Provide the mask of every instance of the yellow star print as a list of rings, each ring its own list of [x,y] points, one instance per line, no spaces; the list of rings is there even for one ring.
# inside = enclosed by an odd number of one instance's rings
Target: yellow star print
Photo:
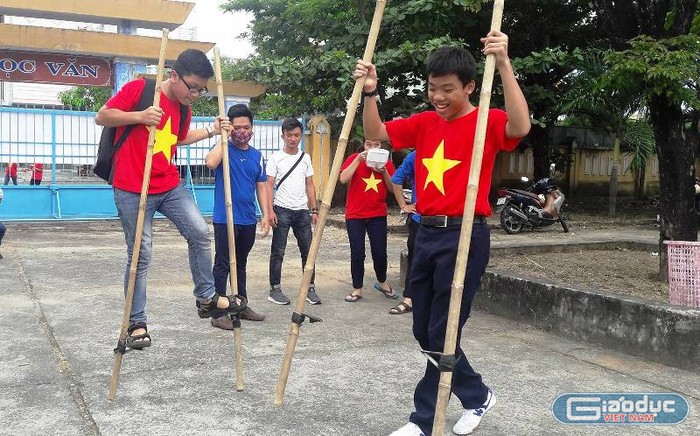
[[[155,140],[153,151],[154,157],[159,151],[163,153],[168,162],[170,162],[172,157],[172,145],[177,143],[178,137],[172,133],[171,126],[171,118],[168,118],[162,130],[156,129]]]
[[[362,180],[366,182],[365,192],[371,189],[378,193],[379,189],[378,190],[378,185],[382,182],[382,178],[375,178],[375,176],[374,172],[372,172],[369,178],[362,178]]]
[[[461,163],[461,161],[457,160],[445,159],[444,154],[444,139],[437,148],[432,158],[423,158],[422,161],[423,165],[427,168],[428,172],[424,187],[425,190],[431,181],[439,191],[445,196],[443,180],[445,172]]]

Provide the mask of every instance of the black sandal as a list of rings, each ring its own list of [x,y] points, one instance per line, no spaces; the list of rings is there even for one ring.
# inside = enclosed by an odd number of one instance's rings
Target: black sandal
[[[224,297],[216,293],[209,303],[204,303],[197,301],[198,312],[199,318],[209,318],[215,316],[233,314],[238,314],[247,308],[247,300],[242,295],[229,295]],[[224,309],[218,308],[217,305],[218,298],[227,298],[229,302],[229,307]],[[236,301],[240,299],[240,303]]]
[[[142,350],[147,347],[151,346],[151,338],[147,331],[147,325],[143,322],[139,322],[131,325],[128,329],[128,336],[126,340],[125,347],[127,348],[131,348],[135,350]],[[142,334],[134,335],[133,332],[139,329],[144,329],[146,332]]]

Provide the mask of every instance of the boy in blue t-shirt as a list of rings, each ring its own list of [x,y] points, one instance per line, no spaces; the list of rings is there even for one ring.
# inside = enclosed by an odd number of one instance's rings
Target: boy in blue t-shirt
[[[232,131],[228,142],[231,195],[233,210],[238,294],[247,298],[246,281],[247,257],[254,244],[257,221],[255,199],[256,194],[262,213],[261,226],[264,237],[269,233],[267,194],[267,179],[264,162],[261,152],[249,145],[253,132],[253,116],[248,107],[240,103],[230,107],[227,115],[232,125]],[[215,191],[213,219],[215,242],[215,255],[213,271],[216,292],[222,295],[226,295],[230,267],[223,173],[223,150],[221,144],[217,143],[206,156],[205,161],[207,167],[215,171]],[[212,326],[228,330],[233,330],[232,320],[227,316],[211,319]],[[261,321],[266,317],[255,312],[249,306],[240,314],[242,320]]]

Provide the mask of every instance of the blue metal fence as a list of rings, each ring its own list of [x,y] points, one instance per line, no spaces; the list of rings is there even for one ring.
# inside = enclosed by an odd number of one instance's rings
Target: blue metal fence
[[[94,123],[95,113],[88,112],[0,107],[0,176],[4,176],[4,171],[11,161],[18,164],[18,185],[10,184],[3,186],[5,195],[0,207],[1,220],[108,219],[117,217],[111,186],[94,175],[91,170],[97,151],[101,128]],[[189,189],[203,214],[211,215],[213,208],[213,173],[203,164],[206,155],[218,137],[178,148],[177,162],[184,185]],[[261,151],[266,158],[282,147],[280,121],[255,121],[252,145]],[[44,167],[42,183],[38,186],[29,186],[29,166],[35,163],[42,163]],[[213,122],[213,117],[193,117],[190,129],[201,128]]]

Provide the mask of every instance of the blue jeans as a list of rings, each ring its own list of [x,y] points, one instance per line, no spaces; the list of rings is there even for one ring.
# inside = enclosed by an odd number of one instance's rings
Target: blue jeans
[[[346,228],[349,239],[351,255],[351,272],[353,288],[360,289],[363,287],[365,252],[365,234],[368,235],[375,274],[377,281],[384,283],[386,280],[388,263],[387,246],[387,216],[362,219],[346,219]]]
[[[454,226],[446,228],[435,228],[419,225],[415,242],[413,262],[409,282],[413,303],[413,333],[423,350],[443,352],[451,292],[461,226]],[[486,223],[474,223],[467,263],[467,273],[465,279],[457,335],[455,354],[458,359],[453,371],[452,392],[460,401],[464,408],[475,409],[485,402],[488,390],[482,381],[481,376],[473,369],[460,345],[462,330],[470,314],[472,302],[489,259],[490,243],[490,230]],[[415,388],[414,397],[415,412],[411,414],[410,421],[418,425],[427,436],[431,434],[439,385],[440,371],[431,362],[427,362],[424,375]]]
[[[2,241],[2,240],[6,232],[6,227],[2,221],[0,221],[0,246]]]
[[[312,238],[311,221],[309,213],[307,209],[294,210],[277,206],[274,206],[274,212],[276,213],[278,222],[277,227],[273,229],[269,270],[270,282],[271,286],[281,285],[281,272],[283,260],[286,248],[290,226],[297,241],[301,256],[302,264],[302,269],[305,267],[311,244]],[[315,276],[315,268],[312,275],[310,284],[314,284]]]
[[[148,195],[145,211],[142,237],[137,268],[133,299],[130,317],[131,323],[146,322],[145,308],[146,304],[146,276],[152,253],[152,228],[153,218],[156,211],[162,213],[173,223],[188,242],[189,263],[194,284],[194,295],[199,301],[211,299],[215,293],[212,271],[211,245],[208,227],[188,191],[179,184],[177,187],[164,193]],[[124,232],[128,257],[124,281],[124,291],[127,291],[129,275],[133,252],[140,199],[140,194],[121,190],[114,188],[115,202]]]

